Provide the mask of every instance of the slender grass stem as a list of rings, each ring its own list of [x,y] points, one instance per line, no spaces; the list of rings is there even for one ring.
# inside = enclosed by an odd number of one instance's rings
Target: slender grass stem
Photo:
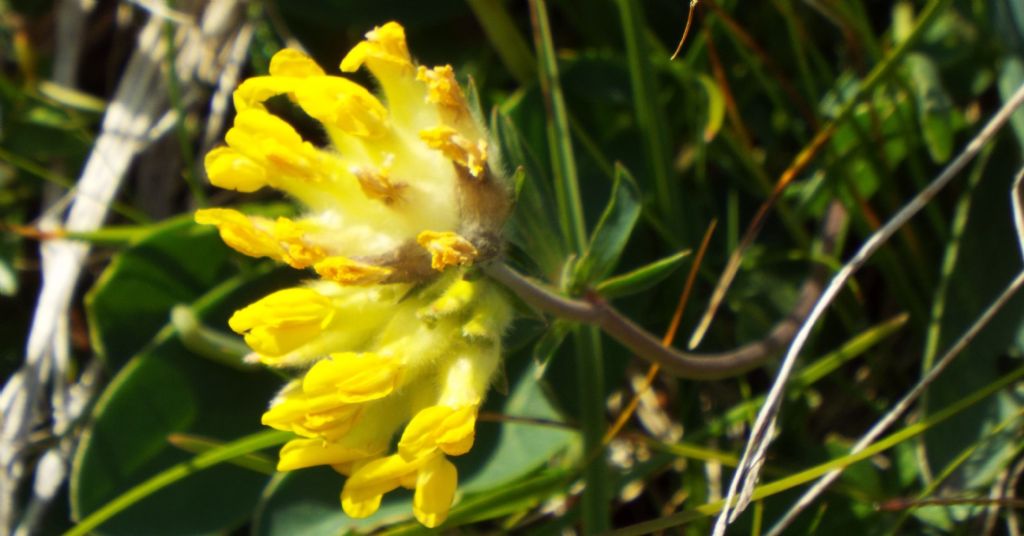
[[[548,113],[547,133],[554,170],[556,194],[563,234],[577,255],[582,254],[588,246],[586,229],[580,193],[570,125],[560,82],[545,0],[531,0],[530,8],[539,65],[540,83]],[[605,392],[600,333],[593,326],[580,326],[574,333],[576,358],[577,394],[581,409],[584,451],[588,453],[603,453]],[[586,486],[581,500],[583,529],[586,534],[606,531],[611,525],[608,505],[610,480],[602,455],[595,459],[589,457],[584,472]]]

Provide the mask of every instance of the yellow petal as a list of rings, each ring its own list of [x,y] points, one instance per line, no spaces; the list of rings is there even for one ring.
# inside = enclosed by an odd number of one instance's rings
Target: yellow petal
[[[232,209],[213,208],[198,210],[194,216],[195,221],[200,224],[217,226],[221,238],[228,246],[246,255],[257,257],[268,257],[280,259],[280,249],[278,244],[271,234],[265,230],[256,227],[256,223],[259,219],[252,218]]]
[[[280,356],[297,348],[319,335],[334,317],[335,309],[329,299],[308,288],[292,288],[273,293],[254,303],[236,312],[229,320],[229,326],[237,333],[244,333],[246,341],[257,353],[273,356]]]
[[[265,165],[272,180],[279,180],[277,176],[302,179],[308,181],[320,181],[327,167],[324,156],[311,144],[302,140],[298,132],[286,121],[265,111],[257,109],[250,109],[237,113],[233,127],[225,134],[225,139],[230,147]]]
[[[273,229],[274,236],[282,248],[282,260],[294,268],[303,269],[315,264],[327,256],[323,247],[315,243],[312,237],[323,231],[322,227],[312,221],[306,220],[295,221],[284,217],[280,217],[274,222]]]
[[[277,95],[290,94],[294,89],[297,79],[288,77],[259,76],[247,79],[240,84],[233,94],[233,102],[238,114],[251,110],[264,110],[264,102]]]
[[[457,484],[457,468],[443,456],[438,456],[419,470],[413,504],[414,515],[423,525],[429,528],[437,527],[446,520],[454,497]]]
[[[240,333],[257,326],[271,326],[276,327],[311,324],[322,327],[329,323],[333,316],[334,310],[330,299],[307,287],[296,287],[275,292],[236,312],[229,320],[229,325],[235,331]]]
[[[388,159],[388,163],[380,168],[371,168],[355,166],[350,170],[356,178],[364,195],[368,198],[378,200],[389,206],[402,201],[402,191],[408,186],[403,183],[398,183],[390,181],[390,160],[393,159],[393,154],[391,159]]]
[[[411,59],[406,42],[404,28],[396,22],[389,22],[366,33],[366,40],[359,43],[344,57],[340,65],[340,71],[345,72],[354,72],[368,60],[376,60],[402,66],[411,66]]]
[[[325,125],[337,128],[350,135],[370,138],[382,136],[388,131],[388,112],[380,101],[361,86],[344,78],[323,76],[309,79],[297,85],[294,94],[299,105],[305,112]]]
[[[418,136],[431,148],[439,150],[455,164],[467,170],[474,177],[479,178],[483,176],[487,159],[488,146],[486,140],[481,139],[474,143],[450,127],[442,125],[420,131]]]
[[[347,485],[342,489],[341,500],[341,504],[344,512],[349,516],[353,518],[360,519],[368,517],[375,513],[379,508],[382,499],[383,493],[375,494],[369,493],[363,490],[352,491]]]
[[[463,455],[471,449],[475,434],[476,406],[472,406],[456,409],[443,405],[434,405],[419,411],[407,425],[398,445],[399,454],[408,460],[421,459],[434,452],[439,448],[449,455]]]
[[[348,463],[374,455],[375,453],[335,443],[329,443],[319,439],[296,439],[290,441],[283,446],[279,454],[278,471],[289,471],[297,469],[322,465],[335,465]]]
[[[477,411],[477,406],[466,406],[452,412],[441,424],[436,441],[439,448],[448,455],[455,456],[464,454],[471,449],[475,436],[475,426]]]
[[[453,410],[447,406],[435,405],[420,410],[406,426],[397,447],[399,454],[408,460],[420,458],[429,454],[436,450],[435,438],[438,427]]]
[[[299,51],[292,49],[283,49],[274,54],[270,62],[269,69],[271,76],[280,77],[284,76],[302,78],[325,75],[324,71],[307,55]]]
[[[246,193],[255,192],[267,184],[267,172],[263,166],[235,150],[227,147],[219,147],[209,151],[204,160],[204,164],[209,180],[214,186]]]
[[[379,506],[382,495],[400,486],[407,475],[414,474],[421,467],[423,462],[415,463],[409,463],[396,454],[371,461],[354,470],[350,477],[346,481],[341,496],[342,507],[347,514],[352,517],[366,517],[375,512]]]
[[[263,414],[261,420],[263,424],[280,430],[289,431],[308,438],[319,438],[331,441],[339,439],[347,433],[355,423],[360,413],[361,406],[345,404],[335,400],[325,401],[319,398],[311,398],[302,391],[301,381],[292,381],[275,399],[270,409]]]
[[[431,254],[431,265],[433,269],[441,271],[449,266],[470,264],[477,256],[478,252],[472,243],[456,233],[449,231],[440,232],[427,230],[420,233],[417,237],[417,242]]]
[[[323,396],[348,404],[356,404],[385,397],[393,391],[398,379],[399,364],[397,360],[370,353],[357,354],[352,352],[332,354],[330,358],[319,361],[307,372],[303,380],[303,391],[309,396]]]
[[[314,265],[314,270],[325,279],[345,285],[352,285],[361,286],[377,284],[387,279],[394,271],[390,268],[361,263],[341,256],[333,256],[325,258]]]

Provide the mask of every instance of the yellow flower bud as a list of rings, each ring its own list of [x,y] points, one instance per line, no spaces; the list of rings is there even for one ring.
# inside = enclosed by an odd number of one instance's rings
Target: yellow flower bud
[[[371,69],[382,63],[387,63],[402,67],[411,67],[412,63],[406,42],[404,28],[396,22],[389,22],[380,27],[376,27],[366,34],[366,40],[359,43],[345,56],[340,65],[340,71],[345,72],[353,72],[357,70],[365,63],[369,63]]]
[[[269,221],[262,219],[252,219],[235,210],[229,209],[214,208],[197,210],[193,219],[200,224],[216,226],[223,241],[229,246],[244,254],[255,257],[261,257],[265,256],[280,259],[280,247],[269,228]]]
[[[470,451],[475,435],[475,425],[477,410],[476,405],[457,408],[442,405],[427,407],[417,413],[406,427],[398,446],[398,451],[402,457],[410,460],[430,455],[438,449],[450,455],[457,456]]]
[[[436,456],[419,470],[414,492],[413,507],[414,515],[423,525],[429,528],[437,527],[446,520],[456,491],[458,475],[456,467],[443,456]]]
[[[246,343],[259,353],[274,356],[283,354],[296,348],[319,334],[333,319],[335,311],[329,300],[311,289],[303,288],[294,288],[273,293],[253,304],[236,312],[229,320],[229,325],[236,333],[245,334]]]
[[[288,77],[303,78],[320,76],[324,76],[325,72],[309,57],[301,52],[291,49],[283,49],[274,54],[270,62],[269,69],[271,77]]]

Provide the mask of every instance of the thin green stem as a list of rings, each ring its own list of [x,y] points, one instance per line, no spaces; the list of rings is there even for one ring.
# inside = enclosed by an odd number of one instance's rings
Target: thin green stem
[[[582,469],[586,487],[581,499],[583,529],[584,534],[593,534],[607,531],[610,527],[609,503],[611,483],[604,460],[602,439],[605,433],[605,424],[604,412],[605,404],[603,359],[600,332],[594,326],[581,326],[574,330],[575,362],[577,389],[577,396],[580,403],[581,421],[587,465]]]
[[[563,234],[573,250],[579,255],[588,247],[588,243],[569,122],[559,78],[557,62],[544,0],[530,0],[530,9],[539,66],[540,84],[548,111],[547,132],[555,179],[556,194]],[[585,452],[601,452],[605,425],[603,413],[605,392],[600,333],[592,326],[581,326],[575,332],[576,368]],[[585,488],[581,501],[583,530],[586,535],[606,531],[610,526],[608,503],[610,482],[602,455],[584,467]]]
[[[922,361],[922,371],[926,372],[932,368],[938,351],[941,337],[941,327],[945,314],[949,285],[959,257],[960,247],[970,211],[973,194],[981,178],[995,146],[990,144],[983,149],[968,179],[966,188],[958,200],[949,232],[950,238],[941,264],[939,280],[934,294],[933,303],[930,313]]]
[[[649,55],[645,40],[645,27],[641,3],[634,0],[616,0],[620,12],[629,68],[638,132],[643,140],[653,178],[657,206],[661,216],[666,217],[675,213],[673,208],[678,197],[671,181],[670,141],[664,111],[659,103],[656,81],[650,66]]]
[[[530,0],[530,8],[539,66],[541,88],[544,95],[548,114],[547,133],[552,161],[556,194],[563,234],[574,251],[579,254],[585,250],[587,238],[571,136],[562,89],[560,84],[557,62],[552,39],[545,0]]]
[[[200,454],[189,460],[173,466],[130,489],[90,514],[77,525],[64,534],[67,536],[80,536],[90,533],[110,518],[145,498],[170,485],[189,476],[211,467],[260,450],[282,444],[293,436],[289,433],[273,430],[253,434]]]

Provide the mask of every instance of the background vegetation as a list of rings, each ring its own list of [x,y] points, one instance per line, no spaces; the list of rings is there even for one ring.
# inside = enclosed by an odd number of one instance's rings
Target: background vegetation
[[[247,204],[248,210],[289,211],[288,200],[214,192],[204,184],[200,157],[224,132],[223,99],[235,64],[244,76],[264,73],[274,51],[299,44],[330,71],[364,32],[391,19],[406,26],[412,54],[424,65],[451,63],[464,82],[471,79],[510,169],[522,168],[523,189],[510,232],[509,263],[567,293],[597,292],[654,334],[667,330],[690,269],[697,268],[676,345],[683,349],[731,255],[781,177],[795,178],[772,206],[699,350],[726,350],[762,337],[787,313],[812,266],[834,268],[947,164],[1024,79],[1024,5],[1016,0],[863,2],[858,0],[702,1],[679,59],[669,61],[688,14],[685,2],[661,0],[492,0],[252,2],[233,7],[184,72],[187,37],[219,5],[102,2],[76,15],[66,2],[7,0],[0,3],[0,374],[10,382],[24,382],[26,344],[42,282],[40,248],[55,242],[68,201],[94,195],[74,185],[108,129],[101,127],[132,71],[130,58],[146,52],[159,68],[147,91],[155,103],[147,128],[120,133],[106,159],[108,185],[124,179],[104,227],[73,235],[92,245],[55,346],[22,443],[2,443],[9,525],[51,534],[78,526],[104,534],[180,533],[334,534],[351,530],[421,531],[410,519],[408,497],[393,498],[370,520],[348,520],[337,503],[342,479],[328,468],[273,475],[275,437],[260,432],[259,416],[282,378],[241,363],[244,346],[225,332],[230,312],[299,275],[228,251],[212,231],[190,223],[196,206]],[[445,528],[461,533],[598,531],[707,533],[776,362],[734,378],[702,383],[659,374],[650,389],[643,388],[647,365],[610,340],[556,319],[525,315],[507,338],[506,371],[491,394],[473,453],[458,460],[461,496]],[[765,467],[763,494],[732,530],[757,535],[790,507],[812,467],[845,465],[851,444],[900,398],[1022,269],[1010,206],[1010,184],[1022,161],[1024,111],[988,143],[977,160],[894,238],[846,288],[802,355],[781,408],[781,428]],[[855,465],[789,529],[795,534],[1017,534],[1024,404],[1021,387],[1024,301],[1015,298],[901,420],[891,441]],[[820,253],[818,232],[827,204],[835,198],[850,214],[833,254]],[[574,267],[611,198],[613,220],[591,250],[587,279]],[[600,449],[602,436],[636,394],[637,410],[616,438]],[[559,190],[575,182],[581,194],[581,227]],[[12,387],[2,400],[6,427],[18,416]],[[718,223],[699,265],[695,253],[712,221]],[[161,30],[149,41],[136,41],[151,19]]]

